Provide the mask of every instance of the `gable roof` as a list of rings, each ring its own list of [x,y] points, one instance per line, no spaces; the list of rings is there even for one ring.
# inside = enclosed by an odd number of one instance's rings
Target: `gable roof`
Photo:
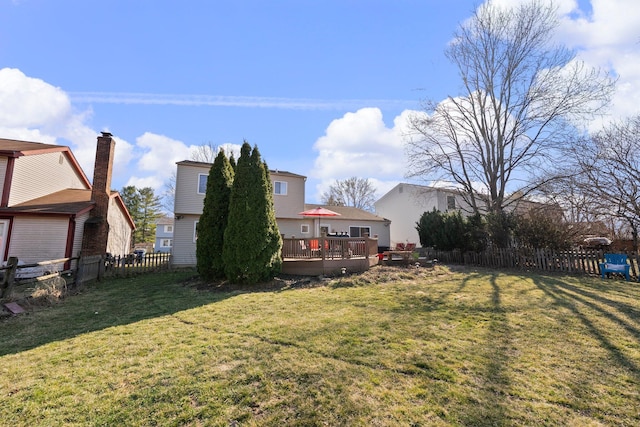
[[[4,157],[15,158],[25,156],[59,152],[64,154],[69,160],[71,164],[78,173],[82,181],[91,189],[91,184],[75,157],[68,146],[49,144],[34,142],[0,138],[0,156]]]
[[[210,169],[212,165],[212,163],[203,162],[190,160],[185,160],[176,162],[177,165],[200,167]],[[277,169],[270,169],[268,173],[281,176],[288,176],[300,178],[306,178],[306,176],[286,171],[282,171]]]

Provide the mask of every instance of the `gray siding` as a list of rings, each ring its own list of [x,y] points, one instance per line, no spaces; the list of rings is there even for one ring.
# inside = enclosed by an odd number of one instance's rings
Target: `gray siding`
[[[203,207],[205,194],[198,194],[198,175],[203,174],[208,175],[210,167],[210,165],[203,164],[202,166],[198,165],[188,165],[180,164],[177,168],[176,176],[175,199],[174,212],[177,214],[201,214]]]
[[[4,187],[4,183],[6,174],[6,169],[8,161],[7,157],[0,157],[0,200],[2,197]]]
[[[196,244],[193,239],[195,222],[199,219],[199,215],[185,215],[180,219],[175,221],[174,228],[173,257],[173,265],[177,267],[195,266],[197,264],[196,257]]]

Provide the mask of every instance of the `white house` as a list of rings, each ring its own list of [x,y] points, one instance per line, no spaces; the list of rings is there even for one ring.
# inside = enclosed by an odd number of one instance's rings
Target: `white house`
[[[375,213],[380,216],[390,220],[390,237],[391,245],[394,246],[398,243],[413,243],[420,244],[419,238],[416,226],[422,214],[434,210],[444,212],[459,210],[464,214],[470,211],[468,205],[456,190],[403,183],[399,183],[374,203]]]

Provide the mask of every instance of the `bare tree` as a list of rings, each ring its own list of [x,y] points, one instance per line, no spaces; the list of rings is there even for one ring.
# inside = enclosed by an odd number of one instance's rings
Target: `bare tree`
[[[367,179],[352,177],[344,180],[338,180],[330,186],[329,190],[320,197],[323,204],[337,206],[350,206],[365,210],[372,211],[375,200],[375,194],[376,190],[372,183]]]
[[[630,118],[613,123],[591,137],[572,147],[573,156],[582,186],[584,192],[590,192],[598,202],[597,208],[599,213],[621,221],[617,228],[627,228],[632,236],[636,249],[638,245],[638,230],[640,226],[640,154],[640,114]]]
[[[220,150],[230,153],[231,159],[235,159],[234,155],[237,157],[240,152],[240,146],[232,144],[215,145],[209,141],[208,143],[192,148],[190,161],[191,160],[204,163],[213,163]],[[162,207],[168,212],[174,212],[175,194],[176,173],[175,170],[164,185],[164,189],[162,195]]]
[[[524,197],[542,183],[536,176],[536,172],[558,162],[558,150],[576,130],[575,123],[592,117],[609,102],[615,81],[599,70],[589,69],[575,58],[575,53],[563,47],[551,45],[551,39],[558,22],[556,6],[546,1],[533,0],[511,8],[503,8],[491,1],[479,7],[470,19],[460,26],[445,53],[448,59],[457,67],[462,83],[462,93],[459,97],[450,96],[443,102],[426,101],[424,113],[414,115],[411,121],[407,147],[410,176],[451,182],[461,189],[463,195],[475,213],[502,214],[512,200],[507,192],[519,191]]]
[[[191,160],[206,163],[213,163],[220,149],[220,147],[210,142],[199,146],[192,149],[191,154]]]

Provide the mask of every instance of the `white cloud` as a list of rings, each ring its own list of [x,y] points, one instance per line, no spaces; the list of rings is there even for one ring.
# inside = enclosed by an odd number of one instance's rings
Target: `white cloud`
[[[610,118],[618,118],[638,114],[640,102],[640,27],[636,24],[640,19],[640,3],[635,0],[591,0],[591,13],[582,13],[576,9],[562,17],[558,39],[569,47],[577,50],[579,58],[584,61],[587,65],[612,72],[619,77],[610,110]]]
[[[94,165],[97,132],[84,123],[91,117],[92,111],[74,112],[68,96],[62,89],[53,86],[40,79],[29,77],[17,69],[5,68],[0,70],[0,137],[53,144],[69,145],[85,173],[91,178]],[[128,142],[116,138],[116,148],[114,170],[114,175],[126,172],[132,148]]]
[[[369,178],[377,189],[379,195],[383,194],[404,178],[406,170],[406,162],[403,135],[407,128],[407,120],[412,111],[406,110],[394,118],[393,127],[387,127],[383,120],[382,112],[377,108],[364,108],[354,112],[346,113],[343,117],[332,121],[327,128],[324,136],[320,137],[314,145],[314,150],[318,152],[314,167],[310,173],[311,177],[321,181],[316,187],[316,199],[334,182],[351,177]]]

